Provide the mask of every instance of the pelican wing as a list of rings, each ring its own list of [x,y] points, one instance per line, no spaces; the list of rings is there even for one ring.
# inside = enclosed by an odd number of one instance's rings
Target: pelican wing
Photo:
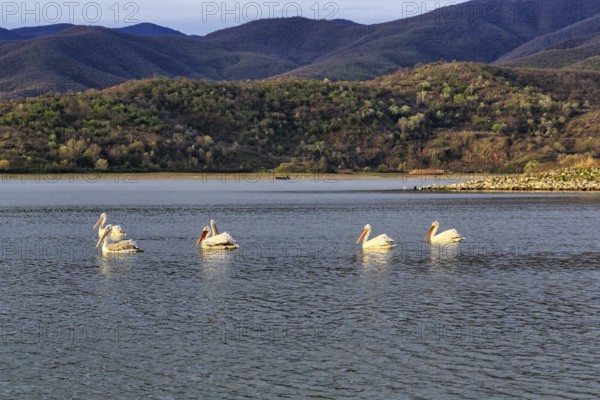
[[[225,232],[216,236],[211,237],[203,241],[202,244],[205,247],[211,247],[232,246],[237,246],[237,243],[233,237],[229,233]]]
[[[109,244],[107,247],[110,252],[140,252],[142,251],[133,240],[125,240],[118,242]]]
[[[383,234],[365,242],[364,241],[363,247],[369,248],[376,247],[395,247],[394,240],[385,234]]]
[[[432,243],[456,243],[461,241],[465,239],[464,238],[456,229],[452,229],[445,231],[437,235],[433,238]]]

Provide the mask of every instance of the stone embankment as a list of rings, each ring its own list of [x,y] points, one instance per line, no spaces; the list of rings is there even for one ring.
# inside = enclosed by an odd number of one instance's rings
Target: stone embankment
[[[491,177],[479,180],[474,180],[458,184],[435,187],[435,190],[456,191],[600,191],[600,167],[592,167],[590,168],[570,168],[539,173],[535,173],[518,175],[506,175]]]

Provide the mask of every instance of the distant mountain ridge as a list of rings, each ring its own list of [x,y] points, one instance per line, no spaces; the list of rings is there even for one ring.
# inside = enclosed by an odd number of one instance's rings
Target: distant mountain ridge
[[[528,56],[558,46],[562,43],[588,37],[591,35],[600,33],[600,13],[577,23],[547,34],[538,37],[530,41],[499,58],[498,62],[501,63]]]
[[[62,24],[56,24],[41,26],[25,27],[13,29],[9,32],[13,33],[14,35],[12,40],[26,40],[38,38],[55,34],[67,30],[76,26],[76,25],[64,23]],[[140,23],[134,25],[118,28],[106,28],[120,32],[135,36],[159,36],[172,35],[187,36],[184,34],[176,30],[151,23]],[[4,40],[1,35],[0,40]]]
[[[498,60],[495,64],[522,67],[549,68],[564,68],[596,70],[600,71],[600,13],[585,20],[548,34],[539,37],[506,54]]]
[[[120,28],[115,28],[117,31],[128,34],[136,36],[155,36],[172,35],[187,36],[184,34],[176,30],[149,23],[142,23]]]
[[[54,34],[68,29],[76,26],[72,24],[63,23],[65,24],[57,24],[42,26],[29,27],[17,28],[10,31],[15,34],[17,40],[23,39],[26,40],[33,39]]]
[[[600,0],[473,0],[410,18],[372,25],[362,25],[346,20],[311,20],[303,18],[287,18],[260,20],[215,32],[205,36],[189,36],[172,29],[148,23],[113,29],[91,26],[75,26],[67,24],[20,28],[12,30],[0,29],[0,91],[4,97],[24,96],[51,90],[82,90],[90,88],[100,89],[130,80],[162,76],[180,76],[211,80],[228,80],[267,79],[293,76],[337,80],[364,80],[423,63],[454,60],[538,67],[595,69],[600,53],[594,35],[600,33]],[[564,54],[568,62],[559,62]]]

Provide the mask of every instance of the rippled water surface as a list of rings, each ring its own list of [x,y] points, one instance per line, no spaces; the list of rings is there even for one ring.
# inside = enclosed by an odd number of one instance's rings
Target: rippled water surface
[[[423,184],[419,181],[314,179],[298,182],[229,180],[64,181],[8,181],[0,184],[0,355],[0,398],[113,398],[299,398],[597,398],[600,394],[600,195],[516,194],[450,194],[406,192],[398,189]],[[92,226],[103,211],[146,251],[132,256],[101,257],[94,248],[97,235]],[[199,253],[193,245],[212,217],[238,240],[242,248],[235,252]],[[399,246],[389,253],[364,253],[355,242],[367,222],[373,226],[375,234],[388,233]],[[468,239],[457,247],[435,247],[422,241],[432,221],[440,220],[442,230],[455,227]]]

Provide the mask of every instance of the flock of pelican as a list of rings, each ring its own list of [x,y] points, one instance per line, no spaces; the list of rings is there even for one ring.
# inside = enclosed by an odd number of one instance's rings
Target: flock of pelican
[[[133,240],[129,239],[125,240],[127,233],[123,231],[121,227],[117,225],[108,225],[104,226],[107,220],[107,214],[103,212],[93,228],[94,229],[98,228],[98,241],[95,248],[101,247],[102,254],[119,253],[134,253],[143,252]],[[233,250],[239,248],[239,246],[233,237],[228,232],[219,233],[215,220],[210,220],[210,226],[205,226],[195,246],[207,250]]]
[[[396,246],[393,239],[386,234],[380,235],[372,239],[369,239],[372,229],[371,225],[367,224],[364,228],[363,232],[356,242],[358,245],[362,240],[362,245],[363,249],[390,249]],[[436,235],[440,225],[438,221],[434,221],[428,233],[425,238],[426,241],[429,240],[431,244],[451,244],[458,243],[465,239],[456,229],[451,229]]]
[[[93,229],[98,228],[98,235],[99,239],[96,245],[96,249],[102,245],[102,254],[117,253],[133,253],[142,252],[142,251],[133,240],[120,240],[128,235],[122,230],[120,226],[116,225],[114,226],[109,224],[104,228],[107,218],[106,213],[103,213],[95,224]]]
[[[123,231],[121,227],[117,225],[108,225],[104,226],[107,220],[107,214],[103,213],[92,229],[98,228],[98,235],[99,239],[96,245],[96,249],[101,246],[102,254],[117,253],[134,253],[143,252],[132,239],[125,240],[127,233]],[[239,246],[234,238],[227,232],[219,233],[215,220],[211,220],[210,225],[203,228],[201,235],[195,246],[205,250],[233,250],[239,248]],[[356,244],[362,243],[363,249],[391,249],[396,246],[393,239],[386,234],[381,235],[369,240],[372,230],[371,224],[367,224],[357,241]],[[461,242],[465,238],[455,229],[451,229],[437,234],[440,225],[438,221],[434,221],[430,229],[425,238],[433,244],[451,244]]]

